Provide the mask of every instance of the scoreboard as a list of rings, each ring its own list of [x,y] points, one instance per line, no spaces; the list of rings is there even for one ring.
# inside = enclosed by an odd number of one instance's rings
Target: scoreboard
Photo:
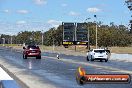
[[[88,43],[88,33],[87,24],[85,23],[62,23],[63,29],[63,45],[87,45]]]
[[[76,39],[74,39],[75,37],[74,38],[75,32],[75,23],[62,23],[63,27],[63,45],[72,45],[74,40]]]
[[[87,42],[88,40],[88,32],[87,27],[85,23],[77,23],[76,34],[76,41],[81,41],[79,42],[83,41],[81,42]]]

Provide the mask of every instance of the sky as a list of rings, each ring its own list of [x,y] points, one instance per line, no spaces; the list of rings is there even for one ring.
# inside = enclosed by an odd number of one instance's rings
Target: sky
[[[56,27],[64,22],[92,22],[96,20],[93,15],[97,15],[97,21],[102,21],[104,25],[105,24],[109,25],[111,21],[118,25],[122,24],[127,26],[129,25],[129,21],[131,18],[131,13],[127,7],[125,3],[125,0],[0,0],[0,34],[5,34],[14,35],[22,31],[40,31],[44,32],[48,30],[48,29],[52,27]],[[92,19],[87,20],[85,19],[90,18]]]

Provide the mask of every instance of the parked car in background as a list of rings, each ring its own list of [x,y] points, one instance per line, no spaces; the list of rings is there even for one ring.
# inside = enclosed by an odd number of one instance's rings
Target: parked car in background
[[[32,45],[28,45],[27,47],[23,47],[24,51],[23,52],[23,59],[27,59],[27,57],[36,57],[36,59],[41,59],[41,51],[39,47],[40,46]]]
[[[110,57],[110,50],[106,49],[92,49],[88,52],[87,53],[87,61],[91,60],[89,61],[100,60],[102,62],[104,59],[106,63]]]

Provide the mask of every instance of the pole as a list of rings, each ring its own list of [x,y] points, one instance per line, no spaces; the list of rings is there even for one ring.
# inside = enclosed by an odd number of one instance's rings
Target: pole
[[[11,46],[12,44],[12,35],[11,37]]]
[[[54,46],[54,37],[53,40],[53,52],[55,47]]]
[[[97,16],[95,14],[94,16],[96,19],[96,50],[98,46],[97,40],[98,42],[97,34],[98,36],[97,32],[98,34],[97,27]]]
[[[74,34],[75,32],[75,36],[73,35],[74,36],[73,39],[74,37],[73,41],[77,42],[77,34],[76,36],[77,30],[77,24],[76,22],[74,28],[75,30]],[[76,47],[76,43],[75,45],[75,53],[77,49]]]
[[[42,34],[42,47],[43,45],[43,32]]]
[[[5,43],[5,38],[1,38],[3,39],[3,47]]]
[[[42,37],[41,35],[42,39],[42,50],[43,48],[43,29],[42,32]]]
[[[5,43],[5,38],[3,38],[3,47]]]
[[[97,35],[97,22],[96,25],[96,49],[97,47],[97,40],[98,42],[97,38],[98,40]]]
[[[88,29],[88,48],[90,51],[90,40],[89,42],[90,38],[90,37],[89,33],[90,35],[89,30],[89,26]]]
[[[52,46],[53,50],[54,52],[54,35],[53,37],[54,33],[54,28],[52,34],[53,44],[53,48]]]
[[[89,42],[90,38],[89,27],[89,25],[87,21],[86,24],[87,22],[86,26],[88,30],[87,36],[88,40],[88,46],[87,44],[89,51],[90,49],[90,40]],[[89,20],[90,19],[92,18],[87,18],[85,21]]]

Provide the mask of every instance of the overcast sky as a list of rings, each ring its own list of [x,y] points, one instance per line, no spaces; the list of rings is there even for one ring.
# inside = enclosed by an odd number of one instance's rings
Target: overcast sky
[[[45,31],[49,29],[47,28],[54,27],[52,26],[56,27],[63,22],[84,22],[86,18],[92,18],[88,20],[90,21],[94,21],[95,20],[94,16],[96,13],[97,17],[97,20],[103,22],[103,24],[108,24],[108,26],[110,22],[113,22],[118,25],[122,23],[122,24],[127,25],[129,24],[130,16],[131,15],[129,10],[125,4],[125,0],[0,0],[0,33],[9,34],[13,34],[11,35],[18,33],[18,32],[27,30],[30,31],[39,31],[43,30]]]

